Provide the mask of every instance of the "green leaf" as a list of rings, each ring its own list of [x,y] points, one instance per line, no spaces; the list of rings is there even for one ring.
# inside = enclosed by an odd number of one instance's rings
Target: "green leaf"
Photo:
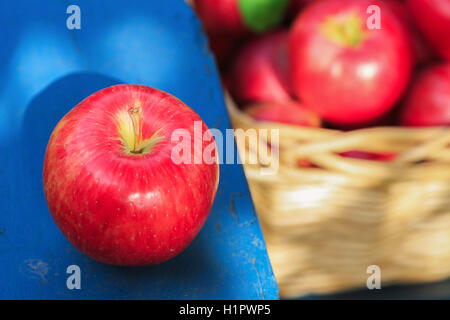
[[[285,15],[289,2],[289,0],[239,0],[239,8],[245,24],[249,29],[257,33],[263,32],[279,25],[282,21]]]

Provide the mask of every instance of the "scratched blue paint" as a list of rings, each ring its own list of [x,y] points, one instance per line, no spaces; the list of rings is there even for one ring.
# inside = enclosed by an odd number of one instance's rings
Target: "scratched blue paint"
[[[182,0],[122,1],[79,0],[73,2],[80,6],[82,15],[81,30],[67,30],[66,23],[68,2],[55,0],[35,1],[16,0],[0,2],[0,117],[0,298],[37,299],[276,299],[278,291],[242,169],[239,165],[222,165],[219,190],[214,206],[205,226],[191,246],[177,258],[158,266],[137,268],[115,267],[94,262],[73,248],[57,229],[50,216],[44,198],[41,179],[43,158],[48,137],[60,118],[84,97],[104,87],[119,83],[136,83],[154,86],[171,93],[183,100],[200,114],[209,127],[216,127],[224,132],[230,125],[225,108],[215,65],[199,23],[188,6]],[[80,266],[82,273],[82,290],[68,290],[66,286],[66,268],[73,264]]]

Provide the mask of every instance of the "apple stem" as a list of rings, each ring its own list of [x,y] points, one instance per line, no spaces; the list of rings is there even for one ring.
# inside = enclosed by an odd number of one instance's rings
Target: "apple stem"
[[[322,25],[322,30],[327,37],[332,40],[340,44],[350,47],[357,47],[366,37],[366,33],[365,33],[362,20],[358,14],[354,12],[350,12],[344,19],[337,19],[333,16],[328,18]]]
[[[128,111],[129,114],[132,121],[134,132],[134,145],[132,150],[131,151],[135,153],[136,153],[140,152],[141,148],[142,134],[142,111],[140,105],[137,104]]]

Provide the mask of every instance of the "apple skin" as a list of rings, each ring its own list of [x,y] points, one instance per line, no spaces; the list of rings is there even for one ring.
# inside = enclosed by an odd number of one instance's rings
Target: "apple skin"
[[[391,11],[398,19],[404,26],[405,29],[409,32],[410,36],[410,40],[416,64],[421,65],[425,64],[435,59],[435,54],[431,47],[428,44],[418,28],[412,15],[410,8],[403,1],[399,0],[385,0],[384,4],[385,3]]]
[[[244,112],[257,121],[267,121],[299,126],[316,127],[320,127],[321,123],[320,117],[312,111],[303,106],[302,104],[296,101],[285,101],[287,102],[275,103],[270,102],[268,103],[257,103],[245,107]]]
[[[244,112],[256,121],[267,122],[275,122],[290,125],[305,127],[321,127],[321,120],[319,116],[299,102],[292,100],[293,101],[277,102],[265,102],[252,104],[244,108]],[[318,167],[306,159],[298,159],[297,164],[299,167],[308,168]]]
[[[232,35],[244,35],[249,32],[242,21],[238,6],[238,0],[218,0],[214,1],[208,0],[195,0],[195,9],[199,16],[206,31],[211,34]]]
[[[216,59],[216,62],[220,69],[224,69],[228,65],[231,58],[238,47],[240,45],[241,39],[236,37],[219,35],[208,35],[209,43],[209,47],[211,51],[214,55]]]
[[[182,128],[189,131],[193,140],[193,123],[202,119],[182,102],[169,94],[150,87],[135,85],[117,85],[100,90],[85,99],[64,116],[55,128],[50,138],[45,155],[43,173],[44,191],[50,213],[63,234],[76,248],[97,261],[109,264],[135,266],[158,264],[174,257],[184,250],[199,232],[208,216],[218,187],[219,173],[218,164],[176,164],[171,158],[171,150],[177,143],[171,141],[172,131]],[[156,132],[161,139],[148,154],[131,154],[125,151],[118,129],[120,122],[128,129],[129,122],[117,120],[120,113],[127,115],[127,109],[135,103],[142,107],[142,135],[145,140]],[[209,130],[202,121],[202,132]],[[211,142],[202,142],[203,149]],[[214,145],[213,153],[217,152]]]
[[[407,126],[431,126],[450,125],[450,62],[435,65],[422,71],[414,82],[406,98],[400,114],[400,124]]]
[[[345,126],[370,123],[388,112],[404,92],[411,74],[413,58],[408,32],[383,3],[369,0],[330,0],[315,2],[305,8],[297,18],[291,30],[289,45],[290,61],[294,91],[301,100],[325,119],[333,124]],[[360,20],[360,31],[364,36],[361,41],[353,45],[338,42],[328,36],[323,30],[328,19],[342,19],[352,15]],[[366,9],[373,4],[381,6],[382,28],[378,30],[369,30],[365,23],[368,16]]]
[[[210,34],[217,34],[239,36],[255,33],[261,33],[274,28],[281,24],[288,8],[290,0],[194,0],[194,7],[206,31]]]
[[[289,18],[295,18],[295,16],[301,12],[304,8],[304,7],[313,2],[319,0],[291,0],[289,7],[288,13]]]
[[[233,97],[240,103],[244,104],[254,102],[284,102],[292,99],[292,93],[287,50],[288,40],[288,32],[284,30],[281,30],[263,35],[252,40],[239,51],[230,66],[229,72],[226,75],[226,82]]]
[[[446,0],[407,0],[406,2],[419,28],[430,43],[441,57],[450,61],[450,1]]]

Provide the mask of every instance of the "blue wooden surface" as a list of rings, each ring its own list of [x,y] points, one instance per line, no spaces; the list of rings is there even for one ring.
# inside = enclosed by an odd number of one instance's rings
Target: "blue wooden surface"
[[[45,202],[41,181],[43,158],[48,137],[59,119],[78,102],[88,95],[104,87],[119,83],[135,83],[154,86],[177,96],[199,113],[209,127],[217,127],[224,132],[230,125],[224,104],[216,69],[200,25],[190,8],[181,0],[114,1],[80,0],[70,2],[58,0],[34,1],[17,0],[0,2],[0,241],[0,299],[129,299],[172,299],[277,299],[277,288],[242,169],[239,165],[222,165],[219,189],[214,206],[204,228],[188,249],[175,259],[159,266],[132,268],[107,266],[93,261],[79,252],[65,239],[52,221]],[[73,264],[79,265],[82,273],[82,290],[71,290],[66,289],[66,267]],[[81,7],[81,30],[67,30],[66,25],[66,7],[75,3]]]

